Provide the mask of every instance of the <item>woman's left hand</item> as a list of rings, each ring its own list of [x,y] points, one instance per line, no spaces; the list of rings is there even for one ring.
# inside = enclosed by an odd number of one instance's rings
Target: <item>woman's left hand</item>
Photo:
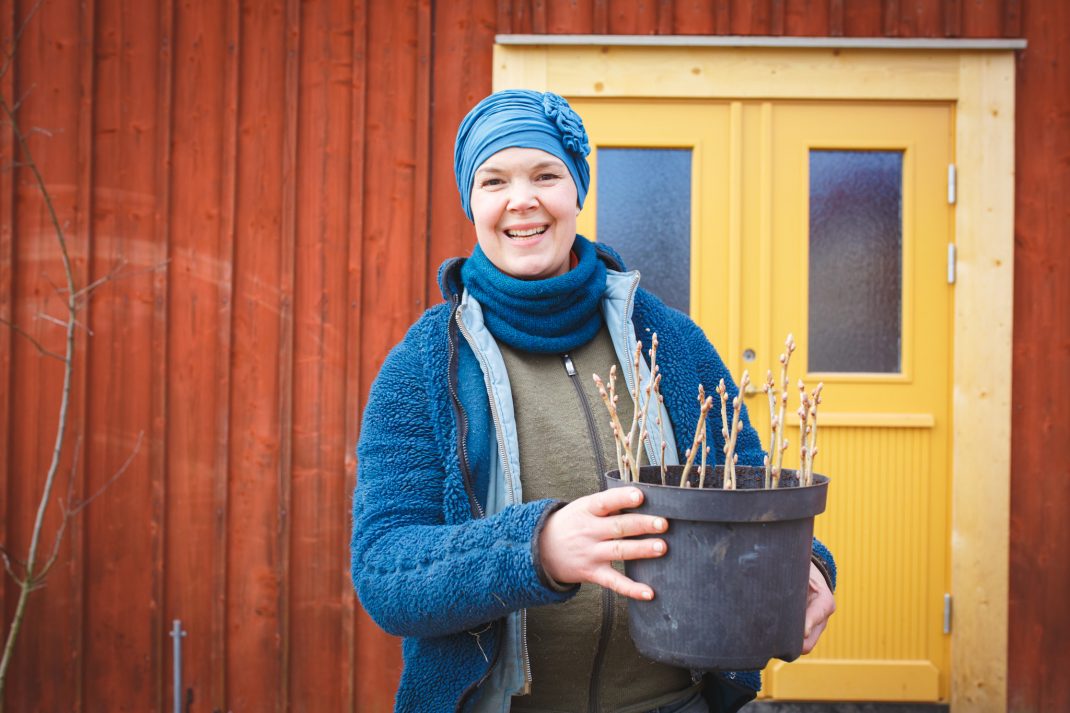
[[[808,598],[805,618],[804,639],[802,653],[807,654],[812,651],[825,627],[830,616],[835,612],[836,606],[833,595],[824,577],[815,564],[811,562],[808,590]]]

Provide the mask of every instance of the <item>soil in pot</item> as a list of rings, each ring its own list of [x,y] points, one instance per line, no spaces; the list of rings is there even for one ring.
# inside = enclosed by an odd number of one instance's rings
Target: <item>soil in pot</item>
[[[779,489],[763,489],[764,467],[736,466],[737,490],[722,490],[723,466],[709,469],[703,488],[698,488],[699,473],[692,469],[688,488],[677,487],[683,466],[667,467],[667,485],[662,485],[659,466],[641,467],[639,483],[622,483],[616,470],[605,475],[607,487],[637,486],[644,491],[644,503],[634,511],[667,517],[670,528],[662,535],[668,550],[661,558],[626,561],[626,576],[651,586],[655,593],[654,600],[629,602],[629,624],[633,640],[641,654],[654,660],[697,670],[752,670],[764,668],[771,657],[791,661],[801,655],[814,519],[825,508],[828,478],[815,474],[812,486],[799,487],[796,471],[783,471]]]

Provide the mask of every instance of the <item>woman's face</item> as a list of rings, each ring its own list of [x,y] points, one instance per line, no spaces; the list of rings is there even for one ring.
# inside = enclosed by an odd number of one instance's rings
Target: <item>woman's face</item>
[[[470,202],[478,243],[489,260],[502,272],[519,279],[540,279],[561,275],[569,270],[570,252],[576,233],[576,220],[578,213],[576,186],[565,164],[553,155],[537,149],[513,147],[490,156],[475,172]]]

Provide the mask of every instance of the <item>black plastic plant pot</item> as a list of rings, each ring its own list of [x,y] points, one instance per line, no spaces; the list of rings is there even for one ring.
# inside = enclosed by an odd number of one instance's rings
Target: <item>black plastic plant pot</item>
[[[639,483],[621,482],[618,470],[605,474],[607,487],[638,486],[644,493],[644,503],[633,511],[663,516],[669,521],[668,531],[661,536],[667,543],[667,553],[659,558],[626,561],[624,570],[630,579],[650,585],[656,594],[652,601],[629,601],[630,633],[640,653],[650,659],[686,668],[702,670],[754,670],[764,668],[772,657],[791,662],[801,654],[807,598],[814,517],[825,510],[828,478],[814,474],[812,486],[799,487],[796,471],[784,471],[778,489],[763,489],[764,468],[737,466],[736,490],[722,490],[723,466],[709,469],[703,488],[699,489],[697,468],[693,468],[688,478],[691,488],[677,487],[683,466],[667,467],[667,485],[662,485],[659,466],[641,467]]]

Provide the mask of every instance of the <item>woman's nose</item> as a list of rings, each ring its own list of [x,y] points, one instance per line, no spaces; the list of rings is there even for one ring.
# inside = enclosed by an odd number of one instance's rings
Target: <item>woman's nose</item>
[[[507,208],[513,211],[521,211],[529,209],[536,206],[537,200],[532,186],[523,182],[516,182],[511,186]]]

